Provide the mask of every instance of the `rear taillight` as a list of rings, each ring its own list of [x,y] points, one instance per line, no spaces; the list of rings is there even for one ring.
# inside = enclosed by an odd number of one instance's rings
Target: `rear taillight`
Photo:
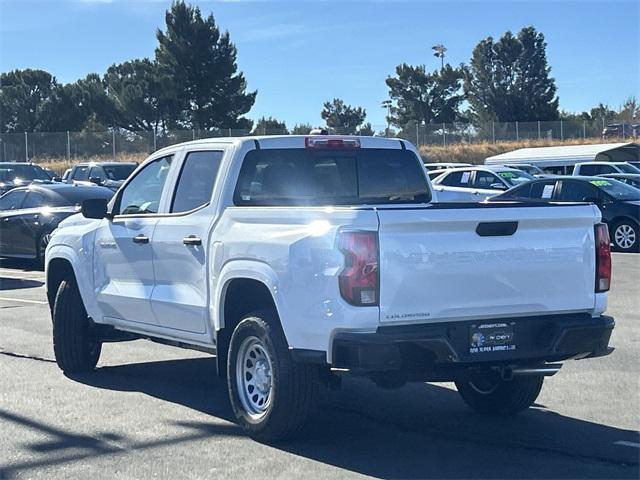
[[[345,257],[345,265],[339,276],[339,284],[341,296],[349,303],[358,306],[378,306],[379,296],[378,245],[378,237],[376,232],[366,231],[340,232],[338,239],[338,247]]]
[[[324,137],[305,137],[305,147],[309,149],[349,149],[360,148],[360,141],[356,138],[346,138]]]
[[[595,224],[595,239],[596,261],[596,274],[595,291],[596,293],[608,291],[610,289],[611,279],[611,262],[610,239],[607,225],[603,223]]]

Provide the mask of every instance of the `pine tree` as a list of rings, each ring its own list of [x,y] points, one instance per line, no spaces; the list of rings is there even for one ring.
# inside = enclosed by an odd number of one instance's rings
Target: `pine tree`
[[[481,123],[491,121],[508,122],[519,121],[554,120],[559,116],[555,82],[551,76],[546,57],[546,45],[543,34],[538,32],[532,27],[522,28],[517,37],[507,31],[496,43],[491,36],[479,42],[474,49],[470,64],[465,70],[465,90],[474,118]]]
[[[247,84],[242,72],[238,73],[236,61],[237,51],[227,32],[221,33],[212,15],[204,19],[199,8],[191,6],[180,0],[173,3],[165,15],[166,31],[157,30],[158,46],[156,50],[156,60],[161,72],[172,80],[172,84],[166,87],[174,89],[181,108],[181,115],[175,115],[174,121],[179,126],[207,130],[215,128],[250,128],[251,122],[242,116],[250,110],[254,103],[257,92],[246,92]]]

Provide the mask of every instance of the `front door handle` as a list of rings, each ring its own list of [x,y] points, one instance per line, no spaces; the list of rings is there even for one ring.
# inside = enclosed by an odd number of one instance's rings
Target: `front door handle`
[[[190,235],[184,238],[183,239],[183,244],[190,246],[198,246],[202,244],[202,242],[200,238],[194,235]]]
[[[146,236],[141,234],[134,237],[133,238],[133,242],[139,244],[148,244],[149,242],[149,238]]]

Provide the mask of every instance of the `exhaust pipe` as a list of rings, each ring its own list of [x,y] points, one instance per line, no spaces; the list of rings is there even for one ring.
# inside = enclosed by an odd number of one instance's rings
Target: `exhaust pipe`
[[[561,368],[563,364],[548,364],[534,367],[518,367],[506,369],[503,369],[502,373],[502,377],[505,381],[514,377],[514,376],[533,375],[554,376]],[[505,370],[509,370],[509,374],[508,372],[505,379]]]

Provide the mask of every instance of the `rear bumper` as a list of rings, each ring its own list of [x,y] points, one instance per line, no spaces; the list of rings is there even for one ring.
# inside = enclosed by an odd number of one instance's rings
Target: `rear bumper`
[[[518,318],[500,319],[499,322],[515,322],[514,327],[516,350],[470,353],[469,331],[472,325],[477,325],[479,321],[472,321],[400,326],[380,326],[375,333],[336,332],[332,345],[332,367],[362,373],[401,370],[418,374],[429,372],[447,371],[481,365],[523,365],[535,363],[560,361],[569,359],[590,358],[608,355],[613,350],[608,344],[615,323],[613,317],[605,316],[594,318],[587,314],[573,314]]]

